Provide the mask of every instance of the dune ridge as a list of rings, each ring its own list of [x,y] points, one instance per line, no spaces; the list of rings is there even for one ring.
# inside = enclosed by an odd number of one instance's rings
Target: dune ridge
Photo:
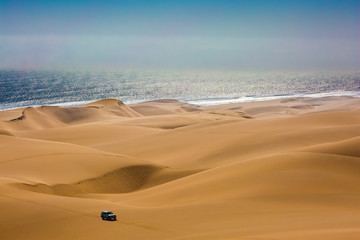
[[[58,184],[50,186],[45,184],[35,184],[35,185],[24,183],[15,183],[11,185],[21,189],[37,192],[51,194],[67,196],[74,196],[78,195],[82,193],[120,193],[131,192],[136,190],[143,186],[147,178],[153,173],[161,169],[159,166],[149,165],[131,165],[107,173],[101,176],[89,179],[83,180],[79,182],[72,184]]]
[[[131,239],[337,239],[357,239],[360,234],[360,211],[358,207],[360,198],[360,99],[349,97],[327,97],[323,98],[291,98],[260,102],[228,104],[213,106],[198,106],[167,99],[127,105],[116,99],[104,99],[83,106],[66,108],[53,106],[34,107],[0,112],[0,232],[0,239],[97,239],[105,237]],[[111,210],[118,215],[118,222],[103,222],[99,216],[101,210]]]
[[[88,104],[82,107],[70,107],[66,108],[54,106],[28,107],[21,111],[21,116],[9,119],[2,123],[10,129],[19,130],[35,130],[60,127],[71,125],[81,124],[113,119],[117,117],[137,117],[142,116],[118,100],[108,99],[110,100],[102,100]]]

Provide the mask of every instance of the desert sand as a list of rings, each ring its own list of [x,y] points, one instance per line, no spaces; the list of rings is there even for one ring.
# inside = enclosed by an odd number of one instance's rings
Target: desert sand
[[[205,239],[270,239],[342,239],[360,239],[360,98],[344,97],[325,97],[321,98],[292,98],[261,102],[241,103],[211,106],[197,106],[173,100],[162,100],[126,105],[119,100],[108,99],[77,107],[59,107],[53,106],[31,107],[0,112],[0,239]],[[99,214],[104,210],[113,211],[118,216],[118,221],[103,221]]]

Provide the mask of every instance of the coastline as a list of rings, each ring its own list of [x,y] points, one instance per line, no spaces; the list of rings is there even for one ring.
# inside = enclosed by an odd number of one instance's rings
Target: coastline
[[[351,96],[360,96],[359,86],[360,72],[354,72],[229,72],[190,72],[186,71],[174,72],[139,72],[135,71],[103,72],[50,72],[43,72],[39,71],[27,72],[16,71],[6,72],[0,70],[0,109],[11,109],[21,107],[49,105],[71,106],[80,105],[106,98],[112,98],[119,99],[126,104],[131,104],[160,99],[173,99],[197,105],[214,105],[226,103],[258,101],[289,97],[313,97],[346,95]]]
[[[356,98],[360,97],[360,91],[337,91],[335,92],[326,92],[322,93],[302,94],[285,95],[267,96],[249,96],[233,98],[218,98],[184,99],[177,99],[178,101],[191,104],[202,106],[209,106],[226,104],[237,103],[256,102],[263,101],[267,101],[290,98],[311,98],[334,97],[352,97]],[[13,110],[13,109],[31,107],[50,106],[71,107],[84,105],[93,102],[101,100],[102,99],[93,99],[91,100],[85,100],[70,102],[54,102],[34,104],[30,104],[21,102],[5,103],[0,103],[0,111]],[[148,100],[143,100],[123,101],[124,103],[129,105],[134,104],[138,104],[143,102],[154,101],[159,99],[146,99]],[[117,97],[119,98],[114,99],[121,99],[121,97]]]

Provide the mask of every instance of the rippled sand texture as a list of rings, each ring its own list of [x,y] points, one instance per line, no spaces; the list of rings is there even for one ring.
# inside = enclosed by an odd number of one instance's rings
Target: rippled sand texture
[[[0,239],[243,239],[359,239],[360,232],[360,99],[348,97],[327,97],[323,98],[293,98],[263,102],[241,103],[203,107],[183,103],[173,100],[161,100],[126,106],[118,100],[107,99],[79,107],[46,107],[26,108],[0,112]],[[99,214],[103,209],[112,211],[119,217],[117,222],[102,221]]]

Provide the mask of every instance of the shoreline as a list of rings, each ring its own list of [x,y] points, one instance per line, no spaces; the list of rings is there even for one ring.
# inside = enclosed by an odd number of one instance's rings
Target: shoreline
[[[312,98],[335,97],[347,97],[360,98],[360,91],[337,91],[339,92],[321,93],[303,94],[285,95],[265,96],[261,97],[257,96],[248,96],[237,98],[218,98],[196,99],[189,99],[191,100],[183,99],[171,99],[181,102],[195,105],[204,106],[213,106],[226,104],[239,103],[260,102],[276,100],[284,99],[289,98]],[[86,100],[78,101],[43,104],[27,104],[14,107],[2,108],[1,109],[1,105],[19,105],[16,103],[11,103],[5,104],[0,103],[0,111],[14,110],[23,108],[32,107],[49,106],[72,107],[81,106],[93,102],[98,101],[103,99],[95,99],[93,100]],[[128,105],[137,104],[152,101],[163,100],[161,99],[154,99],[152,100],[144,100],[124,101],[122,102]],[[114,99],[121,99],[120,97]]]
[[[133,116],[142,117],[152,115],[152,110],[148,114],[148,109],[155,109],[156,115],[169,115],[167,114],[178,115],[184,113],[190,113],[194,111],[206,112],[213,111],[223,111],[234,112],[234,110],[241,110],[246,115],[250,115],[254,118],[267,118],[291,116],[296,116],[313,113],[343,110],[350,110],[360,106],[360,97],[348,96],[328,96],[306,97],[302,96],[300,97],[278,97],[260,101],[234,102],[223,102],[222,104],[210,105],[200,105],[189,102],[184,102],[174,99],[162,99],[140,102],[139,103],[127,104],[117,99],[103,99],[95,101],[83,101],[78,105],[69,105],[63,106],[55,104],[23,107],[11,109],[0,110],[0,121],[12,121],[25,116],[25,111],[39,109],[41,112],[44,107],[56,109],[60,112],[73,109],[84,109],[88,107],[94,107],[99,108],[104,102],[106,110],[109,102],[116,108],[118,104],[138,113]],[[230,114],[225,112],[225,115]]]

